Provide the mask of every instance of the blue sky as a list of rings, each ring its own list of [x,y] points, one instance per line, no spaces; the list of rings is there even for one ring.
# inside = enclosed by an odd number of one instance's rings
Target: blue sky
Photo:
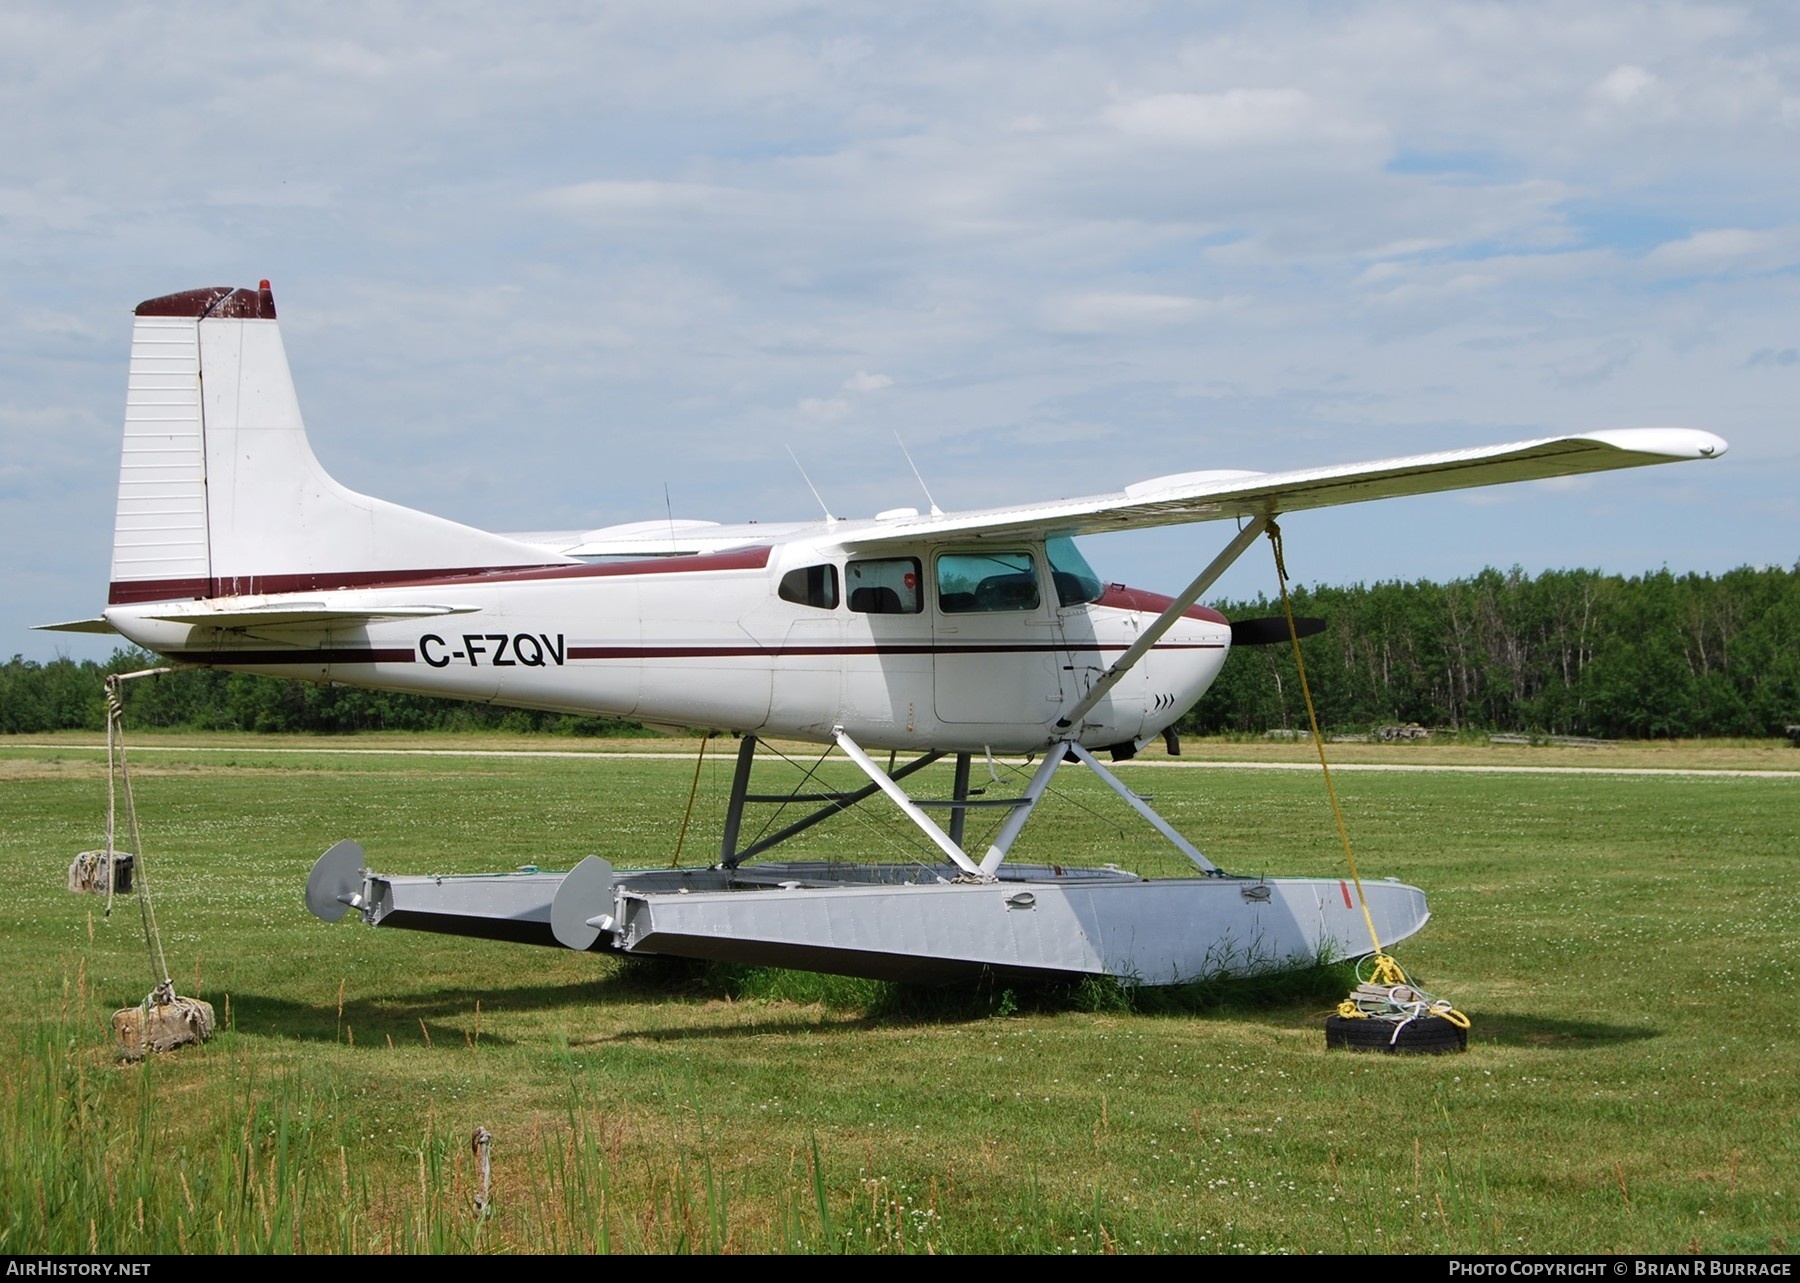
[[[30,632],[30,624],[93,615],[105,599],[131,309],[143,297],[270,277],[315,452],[350,487],[497,530],[588,527],[664,514],[725,520],[803,518],[816,513],[788,446],[840,515],[923,502],[893,435],[900,432],[942,507],[957,508],[1092,492],[1179,470],[1305,466],[1601,427],[1676,424],[1717,431],[1733,449],[1712,463],[1298,515],[1286,523],[1289,567],[1308,583],[1454,577],[1497,566],[1706,571],[1800,560],[1800,23],[1785,6],[1683,4],[692,4],[10,5],[0,10],[0,416],[5,654],[104,656],[105,641]],[[1172,592],[1229,534],[1201,526],[1089,541],[1087,554],[1105,576]],[[1252,555],[1220,587],[1231,596],[1274,590],[1267,558]]]

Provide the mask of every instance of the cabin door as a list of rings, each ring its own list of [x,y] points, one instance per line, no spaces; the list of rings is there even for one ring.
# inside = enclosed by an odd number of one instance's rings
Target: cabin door
[[[1027,548],[942,551],[932,559],[933,651],[935,712],[941,723],[994,726],[998,740],[1000,728],[1045,727],[1055,718],[1062,702],[1063,644],[1041,551]]]

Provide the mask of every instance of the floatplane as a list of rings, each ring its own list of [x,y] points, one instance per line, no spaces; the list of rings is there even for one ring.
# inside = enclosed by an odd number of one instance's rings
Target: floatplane
[[[316,916],[603,951],[753,962],[909,981],[1100,974],[1170,984],[1216,971],[1369,951],[1363,907],[1340,879],[1231,876],[1109,767],[1163,736],[1214,681],[1233,646],[1288,638],[1287,621],[1229,621],[1198,599],[1282,514],[1332,505],[1723,455],[1727,443],[1708,432],[1669,428],[1600,431],[1356,464],[1273,472],[1197,470],[1143,480],[1118,492],[963,512],[898,508],[871,517],[788,524],[654,521],[573,532],[492,533],[352,492],[329,477],[309,447],[267,281],[255,289],[203,288],[150,299],[135,309],[109,600],[101,618],[53,627],[114,632],[174,663],[729,733],[739,741],[718,855],[704,868],[624,869],[591,855],[567,871],[441,877],[379,874],[348,839],[318,857],[305,897]],[[1195,866],[1192,876],[1148,878],[1120,869],[1008,863],[1008,854],[1063,768],[1089,771]],[[1109,583],[1092,570],[1074,540],[1111,531],[1207,521],[1228,522],[1232,537],[1175,597]],[[772,832],[745,839],[757,749],[772,739],[816,742],[856,766],[860,787],[780,796],[813,809]],[[923,853],[909,862],[766,859],[796,833],[871,799],[904,815]],[[1429,916],[1423,891],[1392,880],[1364,883],[1368,916],[1385,946],[1418,932]],[[970,787],[972,761],[1026,754],[1016,797]]]

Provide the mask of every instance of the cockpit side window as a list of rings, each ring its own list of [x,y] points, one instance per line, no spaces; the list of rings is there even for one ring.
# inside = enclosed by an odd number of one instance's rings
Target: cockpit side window
[[[1046,550],[1060,607],[1076,606],[1098,600],[1104,594],[1104,584],[1091,568],[1070,537],[1060,536],[1047,539]]]
[[[1040,596],[1034,558],[1029,552],[1006,550],[993,552],[946,554],[937,557],[936,576],[939,609],[945,614],[1030,611],[1039,608]]]
[[[825,610],[835,609],[839,602],[838,579],[835,565],[823,564],[792,570],[783,575],[778,586],[778,595],[781,600]]]
[[[922,608],[920,585],[920,564],[917,558],[904,557],[850,561],[845,568],[849,610],[869,614],[917,614]]]

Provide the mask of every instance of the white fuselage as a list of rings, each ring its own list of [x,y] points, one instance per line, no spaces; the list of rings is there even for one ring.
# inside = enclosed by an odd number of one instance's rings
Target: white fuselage
[[[837,727],[870,748],[1028,751],[1065,737],[1096,747],[1143,741],[1176,720],[1215,679],[1230,647],[1230,627],[1212,611],[1192,609],[1075,728],[1056,724],[1169,600],[1086,578],[1083,593],[1052,569],[1041,542],[1011,541],[994,550],[976,541],[944,542],[865,559],[827,539],[801,539],[719,554],[423,577],[357,588],[213,598],[205,604],[223,613],[306,604],[364,611],[378,618],[350,623],[206,626],[155,618],[169,602],[116,604],[106,618],[131,641],[178,659],[248,672],[680,726],[828,741]],[[413,607],[421,601],[443,602],[446,614],[385,620],[382,606]],[[985,580],[954,577],[971,566],[1000,568]]]

